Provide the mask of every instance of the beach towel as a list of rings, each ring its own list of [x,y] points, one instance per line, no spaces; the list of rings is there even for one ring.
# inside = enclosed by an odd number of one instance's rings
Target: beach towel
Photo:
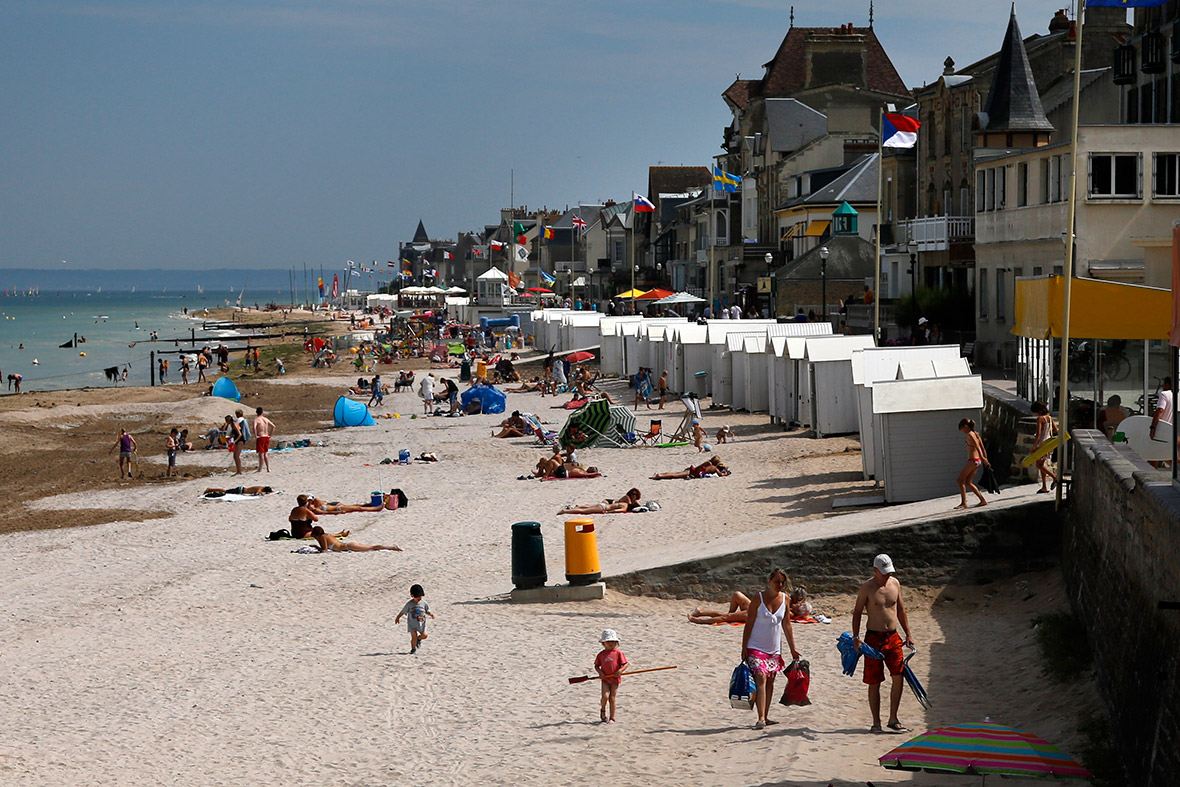
[[[306,546],[300,547],[292,551],[292,553],[301,554],[323,554],[317,546]]]
[[[988,465],[983,468],[980,479],[979,487],[990,494],[1000,494],[1000,488],[994,472],[991,466]]]
[[[791,620],[792,624],[802,624],[819,623],[820,621],[813,617],[809,616],[801,618],[792,617]]]
[[[592,478],[598,478],[603,477],[601,473],[582,476],[577,476],[560,478],[556,477],[550,477],[539,479],[542,481],[551,481],[558,480],[562,481],[567,480],[574,480]]]
[[[753,709],[756,690],[755,682],[748,666],[743,661],[733,671],[729,686],[729,700],[732,708],[747,710]]]
[[[200,498],[206,500],[217,500],[235,502],[260,499],[267,495],[252,495],[232,493],[219,494],[208,495],[202,494]]]
[[[574,410],[579,409],[585,406],[590,399],[579,399],[569,401],[557,406],[553,406],[549,409],[561,409]]]
[[[842,668],[843,674],[847,676],[853,676],[862,654],[870,658],[883,659],[883,655],[878,651],[862,642],[859,651],[853,646],[853,636],[848,632],[843,632],[837,640],[837,647],[841,654]]]
[[[715,626],[725,625],[736,626],[745,626],[745,622],[723,621],[720,621],[709,624]]]

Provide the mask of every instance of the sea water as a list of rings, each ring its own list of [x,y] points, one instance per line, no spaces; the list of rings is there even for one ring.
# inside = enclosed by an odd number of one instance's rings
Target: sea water
[[[188,339],[195,327],[197,337],[216,337],[230,332],[201,332],[203,309],[226,305],[222,294],[195,293],[63,292],[51,294],[0,297],[0,393],[8,393],[8,375],[15,373],[23,375],[22,391],[28,391],[111,386],[103,370],[112,367],[129,370],[125,385],[149,385],[151,381],[150,354],[152,350],[176,350],[175,339]],[[177,355],[169,355],[169,383],[180,383],[180,364]],[[59,346],[73,339],[76,332],[80,343],[71,349]],[[158,333],[158,342],[149,341],[152,330]],[[182,341],[180,349],[191,349],[191,345]],[[195,366],[189,380],[196,380]]]

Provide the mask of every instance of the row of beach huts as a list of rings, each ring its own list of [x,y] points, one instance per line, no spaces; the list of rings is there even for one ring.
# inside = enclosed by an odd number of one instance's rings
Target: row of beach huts
[[[535,348],[562,353],[599,346],[601,373],[630,378],[642,367],[651,369],[655,378],[667,370],[669,389],[711,399],[711,408],[727,407],[735,411],[765,412],[772,423],[809,429],[815,437],[860,434],[863,478],[879,482],[887,502],[912,502],[957,493],[955,478],[966,459],[965,439],[957,425],[965,417],[980,423],[983,404],[982,379],[972,372],[958,345],[891,346],[877,348],[869,335],[834,335],[828,323],[782,323],[772,320],[712,320],[705,324],[678,318],[645,318],[548,308],[531,313]]]

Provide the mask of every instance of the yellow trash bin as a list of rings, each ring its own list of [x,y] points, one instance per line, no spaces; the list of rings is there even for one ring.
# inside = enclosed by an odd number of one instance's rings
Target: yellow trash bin
[[[481,360],[482,361],[478,361],[476,369],[476,377],[487,378],[488,371],[486,362]]]
[[[578,518],[565,521],[565,543],[566,579],[572,585],[589,585],[601,580],[601,571],[596,541],[594,520],[589,518]]]

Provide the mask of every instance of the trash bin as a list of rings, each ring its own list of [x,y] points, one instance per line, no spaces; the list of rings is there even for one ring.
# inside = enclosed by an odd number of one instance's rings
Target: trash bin
[[[477,363],[476,372],[476,376],[486,379],[488,374],[487,365],[485,361],[482,360]]]
[[[602,578],[596,540],[594,520],[587,518],[578,518],[565,521],[565,543],[566,579],[572,585],[589,585],[597,582]]]
[[[461,364],[460,371],[460,381],[466,381],[471,379],[471,361],[468,359],[464,359]]]
[[[704,371],[698,371],[693,374],[694,380],[694,386],[693,390],[696,394],[698,399],[703,399],[707,394],[707,382],[708,372]]]
[[[545,586],[547,579],[547,571],[540,522],[522,522],[512,525],[511,559],[512,581],[515,587],[522,590]]]

